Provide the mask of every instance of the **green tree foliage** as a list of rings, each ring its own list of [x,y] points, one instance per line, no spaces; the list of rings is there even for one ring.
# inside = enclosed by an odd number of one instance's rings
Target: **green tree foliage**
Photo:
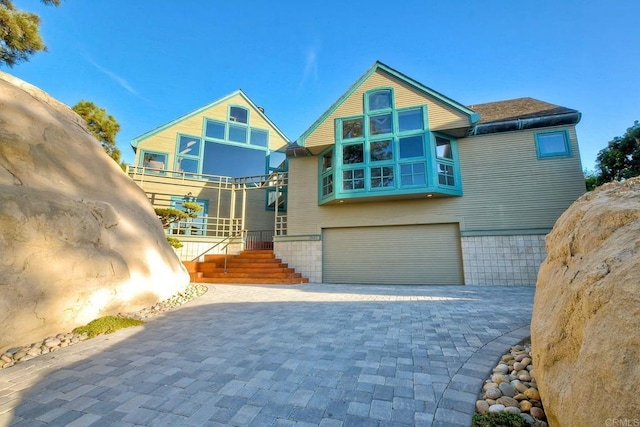
[[[72,108],[75,112],[83,118],[87,124],[89,130],[95,138],[99,140],[104,149],[110,157],[122,166],[121,157],[121,152],[117,147],[115,138],[120,129],[120,125],[114,117],[108,114],[106,110],[97,106],[93,102],[82,100],[75,104]]]
[[[28,60],[30,56],[40,51],[46,51],[46,46],[40,35],[39,31],[40,19],[38,15],[16,9],[11,0],[0,0],[0,65],[6,65],[12,67],[20,62]],[[44,4],[57,6],[60,4],[60,0],[41,0]]]
[[[198,217],[198,213],[203,209],[198,203],[190,201],[184,201],[182,205],[183,210],[172,208],[155,208],[155,212],[162,224],[164,228],[168,228],[173,223]],[[166,238],[168,242],[172,247],[179,249],[183,246],[179,239],[170,236]]]
[[[640,123],[636,120],[633,126],[627,129],[625,133],[622,137],[616,137],[608,143],[608,146],[599,152],[596,159],[596,164],[598,180],[600,184],[612,181],[619,181],[640,175]]]

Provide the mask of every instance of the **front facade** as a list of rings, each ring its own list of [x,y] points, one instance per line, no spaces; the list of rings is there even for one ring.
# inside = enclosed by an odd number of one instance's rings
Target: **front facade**
[[[189,242],[183,260],[240,230],[272,230],[275,254],[313,282],[342,283],[510,285],[535,284],[538,268],[545,256],[544,238],[562,212],[585,191],[575,128],[581,114],[576,111],[528,98],[470,106],[464,106],[381,63],[377,62],[296,141],[291,143],[243,93],[239,91],[133,140],[137,162],[132,174],[156,206],[178,205],[187,194],[207,209],[201,220],[168,230]],[[246,179],[246,175],[264,174],[260,179]]]
[[[289,149],[288,236],[276,238],[275,251],[313,281],[337,283],[515,285],[535,284],[538,268],[545,255],[544,238],[560,215],[585,189],[575,129],[581,115],[575,111],[528,98],[466,107],[428,88],[381,63],[376,63]]]

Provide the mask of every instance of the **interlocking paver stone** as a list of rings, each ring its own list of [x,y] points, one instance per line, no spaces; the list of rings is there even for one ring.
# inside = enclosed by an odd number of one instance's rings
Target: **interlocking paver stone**
[[[0,371],[0,425],[115,425],[184,425],[188,426],[245,425],[301,426],[470,425],[476,394],[501,353],[528,335],[534,287],[463,287],[306,284],[298,286],[209,286],[209,291],[200,298],[150,321],[142,328],[132,328],[89,340]]]

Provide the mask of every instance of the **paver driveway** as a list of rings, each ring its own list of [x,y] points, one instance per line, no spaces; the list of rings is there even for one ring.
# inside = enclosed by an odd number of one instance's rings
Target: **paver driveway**
[[[203,425],[280,426],[470,425],[477,391],[501,353],[528,335],[534,287],[487,287],[319,285],[289,286],[211,286],[204,296],[141,326],[93,339],[0,371],[0,425],[121,426],[199,426]]]

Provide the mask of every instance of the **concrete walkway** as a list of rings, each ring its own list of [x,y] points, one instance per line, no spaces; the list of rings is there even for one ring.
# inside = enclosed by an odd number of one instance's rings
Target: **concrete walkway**
[[[0,371],[0,425],[33,426],[220,426],[470,426],[476,398],[484,379],[502,353],[528,335],[534,287],[369,286],[312,284],[296,286],[211,286],[204,296],[138,327],[99,337]]]

